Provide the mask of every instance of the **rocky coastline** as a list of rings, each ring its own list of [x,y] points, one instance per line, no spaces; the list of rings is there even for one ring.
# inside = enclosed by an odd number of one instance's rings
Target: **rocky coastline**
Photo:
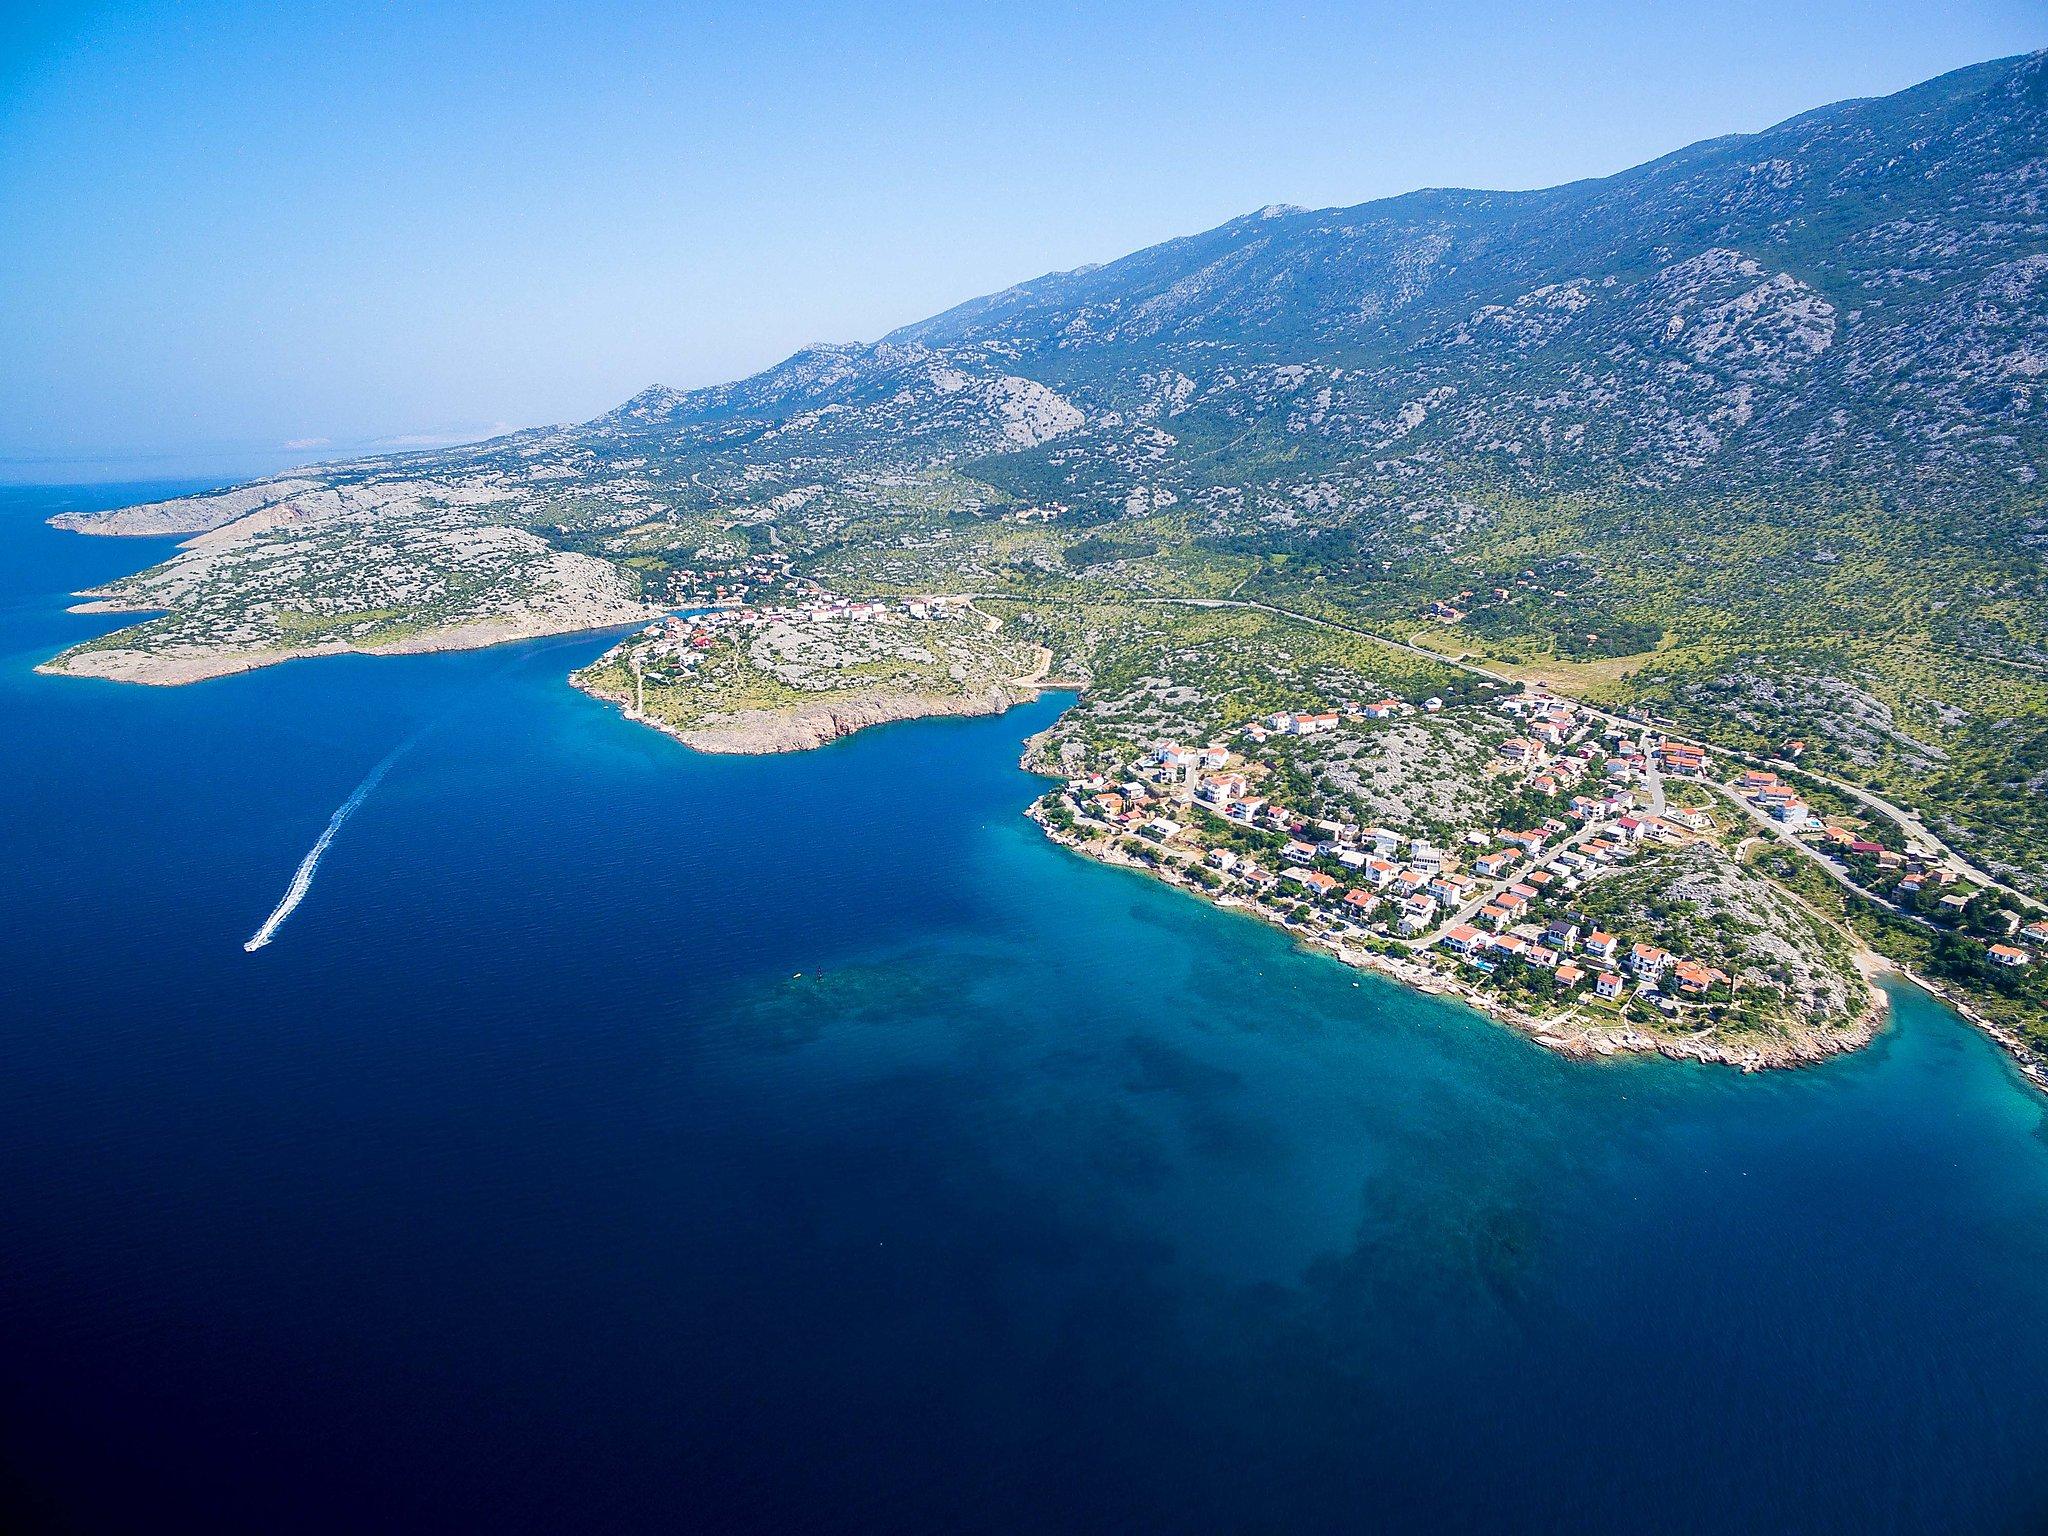
[[[1451,998],[1561,1054],[1580,1059],[1650,1055],[1753,1072],[1813,1065],[1865,1046],[1881,1028],[1890,1007],[1885,994],[1872,981],[1867,1005],[1854,1023],[1836,1030],[1812,1030],[1766,1040],[1667,1037],[1623,1022],[1608,1024],[1572,1018],[1539,1018],[1429,965],[1354,945],[1283,920],[1254,903],[1230,894],[1214,896],[1172,871],[1153,868],[1103,843],[1049,825],[1035,801],[1025,813],[1052,840],[1084,857],[1149,876],[1225,910],[1250,916],[1279,928],[1304,945],[1428,995]],[[1882,963],[1873,958],[1865,976],[1875,974]]]
[[[624,718],[657,730],[700,752],[730,755],[766,755],[814,749],[870,726],[908,720],[948,716],[977,717],[998,714],[1038,696],[1037,688],[1020,684],[957,695],[886,693],[829,696],[794,709],[734,711],[682,726],[635,709],[631,700],[579,673],[570,677],[574,687],[619,709]]]
[[[126,647],[72,649],[39,664],[35,671],[48,675],[90,678],[159,687],[183,686],[300,659],[342,655],[387,656],[478,649],[526,640],[605,631],[646,619],[649,610],[637,606],[628,612],[581,611],[556,615],[538,614],[475,621],[419,631],[381,645],[359,645],[332,638],[306,645],[239,650],[203,648],[155,651]],[[74,607],[73,612],[132,612],[102,600]]]
[[[2012,1029],[1986,1016],[1953,988],[1928,978],[1904,966],[1895,966],[1894,973],[1938,999],[2005,1050],[2019,1072],[2037,1089],[2048,1093],[2048,1060]]]

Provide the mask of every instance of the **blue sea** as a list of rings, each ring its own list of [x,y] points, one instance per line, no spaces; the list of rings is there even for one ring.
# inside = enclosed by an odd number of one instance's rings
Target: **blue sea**
[[[0,1497],[9,1531],[2024,1532],[2048,1526],[2048,1108],[1987,1041],[1910,988],[1874,1047],[1820,1069],[1755,1077],[1659,1062],[1572,1064],[1473,1015],[1296,950],[1283,935],[1052,847],[1019,815],[1039,786],[1015,766],[1021,741],[1067,702],[870,730],[819,752],[754,760],[698,756],[567,688],[564,675],[607,643],[589,635],[458,655],[314,660],[171,691],[33,675],[33,663],[111,621],[65,613],[69,592],[161,558],[166,544],[57,534],[44,515],[173,489],[0,491]],[[411,742],[336,834],[304,902],[256,953],[243,950],[334,812],[395,747]]]

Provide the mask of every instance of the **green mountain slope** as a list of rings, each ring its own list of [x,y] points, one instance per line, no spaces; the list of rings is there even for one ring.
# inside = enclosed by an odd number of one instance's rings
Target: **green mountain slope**
[[[852,591],[951,590],[1112,601],[1120,594],[1238,595],[1409,634],[1438,599],[1460,610],[1451,646],[1553,672],[1600,696],[1751,731],[1804,728],[1820,761],[1936,807],[2006,869],[2048,853],[2032,777],[1991,772],[1987,742],[2040,738],[2048,632],[2040,559],[2048,293],[2048,55],[1970,67],[1889,98],[1827,106],[1755,135],[1710,140],[1613,177],[1523,194],[1433,190],[1340,210],[1269,209],[1089,270],[1044,276],[861,345],[813,347],[754,377],[704,390],[651,389],[597,420],[454,450],[300,470],[232,495],[78,521],[88,531],[217,530],[169,564],[116,585],[107,601],[162,613],[56,664],[158,681],[328,648],[440,643],[626,618],[642,608],[816,578]],[[1867,700],[1916,719],[1933,755],[1859,745],[1853,722]]]

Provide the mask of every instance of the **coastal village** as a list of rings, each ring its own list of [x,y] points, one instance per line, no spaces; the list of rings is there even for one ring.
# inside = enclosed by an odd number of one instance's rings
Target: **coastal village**
[[[1162,743],[1118,771],[1071,776],[1034,810],[1054,837],[1110,862],[1127,864],[1271,922],[1346,959],[1433,991],[1452,992],[1559,1045],[1592,1051],[1650,1048],[1753,1065],[1773,1064],[1781,1051],[1748,1038],[1759,1026],[1808,1036],[1791,1049],[1803,1057],[1861,1042],[1874,1022],[1867,982],[1851,974],[1851,946],[1799,909],[1828,955],[1792,965],[1781,935],[1746,933],[1741,912],[1788,900],[1761,879],[1704,925],[1681,922],[1667,899],[1609,900],[1630,867],[1656,865],[1659,879],[1736,880],[1741,856],[1763,838],[1781,839],[1882,900],[1917,900],[1930,921],[1967,931],[1967,918],[1991,904],[1933,850],[1889,846],[1831,816],[1774,770],[1720,765],[1711,751],[1532,687],[1457,706],[1436,697],[1333,700],[1320,709],[1269,714],[1200,744]],[[1299,746],[1462,710],[1500,722],[1481,790],[1465,786],[1465,825],[1452,836],[1405,824],[1367,824],[1297,807],[1279,791],[1279,759]],[[2000,911],[1982,942],[1992,964],[2026,967],[2048,939],[2048,924]]]

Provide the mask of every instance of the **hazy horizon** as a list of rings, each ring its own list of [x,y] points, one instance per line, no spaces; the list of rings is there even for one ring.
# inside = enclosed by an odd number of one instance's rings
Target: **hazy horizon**
[[[868,15],[709,5],[681,18],[626,5],[572,13],[543,5],[368,17],[317,5],[278,19],[211,4],[25,8],[0,23],[0,481],[53,482],[235,475],[590,417],[651,383],[697,386],[751,373],[809,342],[865,340],[980,294],[1205,229],[1269,203],[1345,206],[1426,186],[1537,187],[1616,172],[1706,137],[1752,131],[1845,97],[1878,95],[2048,41],[2037,6],[1990,0],[1962,5],[1594,6],[1542,23],[1491,3],[1422,18],[1386,8],[1313,7],[1271,19],[1137,3],[955,17],[909,4]]]

